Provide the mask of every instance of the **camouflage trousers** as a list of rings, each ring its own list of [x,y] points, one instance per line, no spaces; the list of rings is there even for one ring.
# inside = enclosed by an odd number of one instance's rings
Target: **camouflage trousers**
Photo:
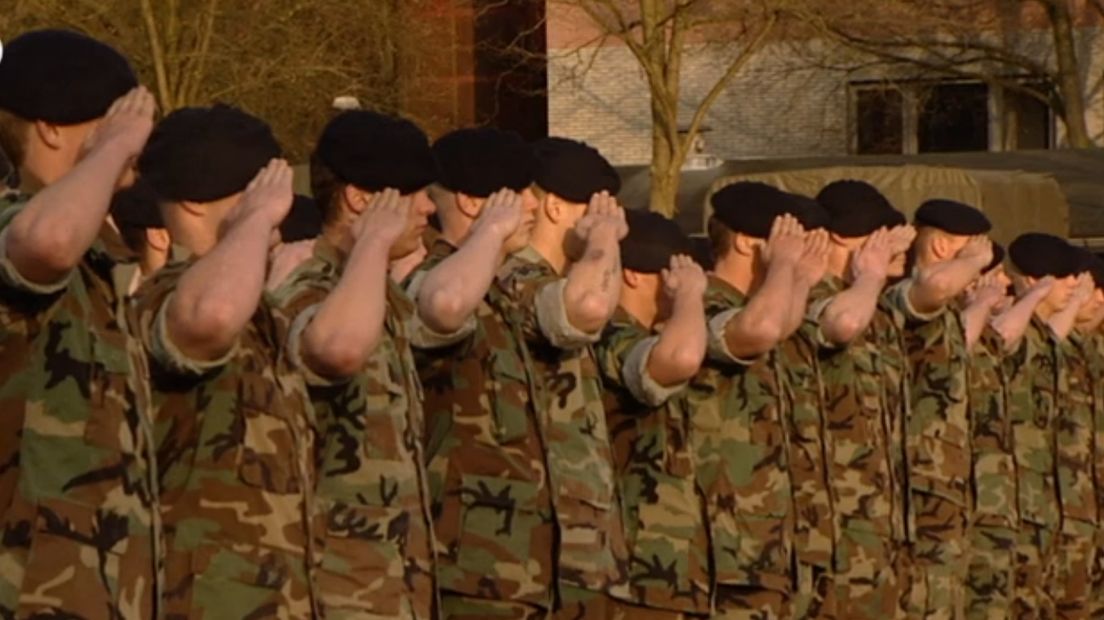
[[[1052,581],[1049,577],[1049,568],[1055,536],[1053,530],[1036,524],[1024,522],[1021,526],[1017,536],[1014,562],[1015,579],[1013,613],[1016,620],[1049,620],[1057,617],[1053,599],[1046,588]]]
[[[718,620],[766,620],[787,619],[792,617],[792,602],[790,594],[762,587],[729,585],[717,585],[715,596],[715,611],[711,617]]]
[[[607,620],[699,620],[709,618],[709,614],[700,614],[654,608],[612,600],[607,607]]]
[[[969,559],[965,591],[966,600],[965,608],[967,620],[1011,620],[1015,581],[1014,562],[1016,539],[1015,530],[1003,524],[976,523],[968,533],[969,549]]]
[[[910,618],[922,618],[928,620],[960,620],[965,616],[963,584],[966,577],[967,558],[965,549],[968,518],[966,510],[961,506],[932,493],[914,492],[911,496],[916,528],[916,539],[911,548],[912,572],[908,587],[908,614]]]
[[[1091,609],[1092,575],[1095,558],[1098,553],[1095,546],[1097,532],[1094,524],[1072,519],[1065,519],[1058,537],[1054,559],[1052,591],[1058,619],[1064,620],[1077,620],[1090,618]]]
[[[793,599],[793,619],[798,620],[834,620],[838,617],[836,607],[836,590],[834,574],[829,568],[809,564],[798,560],[797,565],[797,591]]]
[[[836,613],[838,618],[850,620],[884,620],[906,617],[906,601],[904,597],[910,573],[910,564],[907,552],[899,543],[872,532],[844,528],[841,532],[836,551],[836,569],[834,575]]]

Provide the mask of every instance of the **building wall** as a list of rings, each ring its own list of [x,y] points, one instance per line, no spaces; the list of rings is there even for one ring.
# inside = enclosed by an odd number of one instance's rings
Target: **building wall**
[[[727,159],[841,155],[850,152],[851,138],[848,84],[854,81],[889,78],[886,74],[850,72],[826,67],[823,59],[833,57],[815,41],[798,44],[783,42],[770,44],[758,52],[711,108],[705,124],[711,129],[705,136],[708,153]],[[577,40],[555,34],[557,29],[575,27],[550,11],[548,24],[550,45],[562,45],[549,51],[548,75],[549,95],[549,133],[584,140],[600,149],[617,165],[648,163],[651,155],[649,97],[644,75],[629,50],[621,45],[578,47]],[[729,51],[718,45],[700,45],[688,51],[683,64],[680,122],[687,125],[697,104],[729,63]],[[1091,61],[1082,71],[1090,95],[1088,121],[1091,135],[1104,138],[1104,99],[1101,82],[1104,77],[1104,42],[1099,29],[1081,30],[1080,48]],[[1045,49],[1047,41],[1025,41],[1024,46]]]

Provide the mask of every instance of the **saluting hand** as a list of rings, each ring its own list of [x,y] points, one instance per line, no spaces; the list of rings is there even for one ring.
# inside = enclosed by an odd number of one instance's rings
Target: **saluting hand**
[[[804,234],[804,229],[797,219],[791,214],[785,214],[774,218],[771,231],[763,251],[765,262],[769,265],[776,263],[793,265],[797,263],[805,249]]]
[[[700,266],[691,257],[680,254],[671,257],[669,267],[661,271],[661,277],[665,296],[671,300],[682,298],[700,298],[704,295],[708,282],[706,275]]]
[[[247,186],[238,203],[227,218],[224,228],[231,226],[253,216],[261,217],[270,231],[278,227],[290,210],[293,200],[293,172],[285,159],[272,159],[265,167],[260,170]]]
[[[885,228],[881,228],[872,233],[859,248],[854,251],[851,262],[851,272],[853,280],[857,280],[863,277],[871,277],[883,280],[887,279],[890,263],[896,254],[895,250],[901,245],[900,232],[896,235]]]
[[[628,233],[628,227],[625,217],[624,210],[617,202],[616,198],[605,191],[596,193],[592,196],[586,212],[583,217],[579,219],[573,229],[573,233],[579,240],[588,241],[596,231],[607,231],[613,233],[617,241],[622,240]]]
[[[82,153],[86,155],[104,148],[119,148],[127,159],[135,159],[145,146],[153,127],[156,105],[153,95],[143,86],[138,86],[114,101],[99,124],[88,136],[83,144]]]
[[[498,238],[502,240],[507,239],[517,231],[523,220],[524,213],[522,195],[510,189],[502,189],[492,194],[488,197],[478,218],[475,223],[475,228],[489,230]]]
[[[958,252],[957,256],[962,258],[975,259],[980,268],[985,268],[993,261],[993,254],[992,241],[984,235],[978,235],[970,238],[964,247]]]
[[[824,278],[828,265],[828,258],[830,250],[830,237],[828,231],[823,228],[806,233],[804,250],[797,264],[797,274],[810,286],[819,282]]]
[[[354,240],[371,239],[389,248],[402,236],[409,226],[411,198],[402,196],[396,189],[388,188],[373,195],[352,228]]]

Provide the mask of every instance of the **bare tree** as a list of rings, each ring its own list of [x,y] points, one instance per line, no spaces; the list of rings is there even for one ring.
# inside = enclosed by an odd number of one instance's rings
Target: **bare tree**
[[[328,115],[330,103],[336,95],[354,95],[367,105],[390,113],[402,110],[404,85],[416,78],[417,66],[410,58],[430,40],[431,30],[424,20],[412,18],[432,0],[8,0],[15,5],[0,14],[0,32],[12,33],[36,27],[64,27],[82,31],[115,45],[127,54],[156,95],[163,113],[185,106],[223,102],[235,104],[269,121],[293,158],[304,158]]]
[[[869,67],[873,65],[912,70],[930,76],[946,76],[974,79],[1034,98],[1049,107],[1064,124],[1068,145],[1081,148],[1093,146],[1086,122],[1086,88],[1084,76],[1089,61],[1080,54],[1076,36],[1078,18],[1068,0],[856,0],[845,3],[825,1],[805,5],[801,18],[814,32],[859,53],[851,67]],[[1103,0],[1091,0],[1096,8],[1104,12]]]
[[[704,0],[550,0],[583,10],[600,31],[598,39],[591,44],[596,50],[613,39],[627,47],[645,75],[650,97],[652,158],[651,163],[651,209],[670,215],[675,213],[681,171],[712,105],[766,41],[781,18],[780,2],[736,0],[729,2],[711,2]],[[721,39],[732,53],[716,80],[696,104],[686,127],[681,132],[679,109],[684,58],[702,42]]]

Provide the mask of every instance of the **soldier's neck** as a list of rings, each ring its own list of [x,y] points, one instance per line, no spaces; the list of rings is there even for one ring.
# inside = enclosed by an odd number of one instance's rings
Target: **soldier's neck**
[[[753,292],[759,283],[754,268],[754,260],[750,257],[730,251],[716,261],[713,272],[716,276],[745,295]]]
[[[642,325],[651,330],[656,322],[657,310],[654,299],[648,299],[623,286],[619,303],[620,307]]]

